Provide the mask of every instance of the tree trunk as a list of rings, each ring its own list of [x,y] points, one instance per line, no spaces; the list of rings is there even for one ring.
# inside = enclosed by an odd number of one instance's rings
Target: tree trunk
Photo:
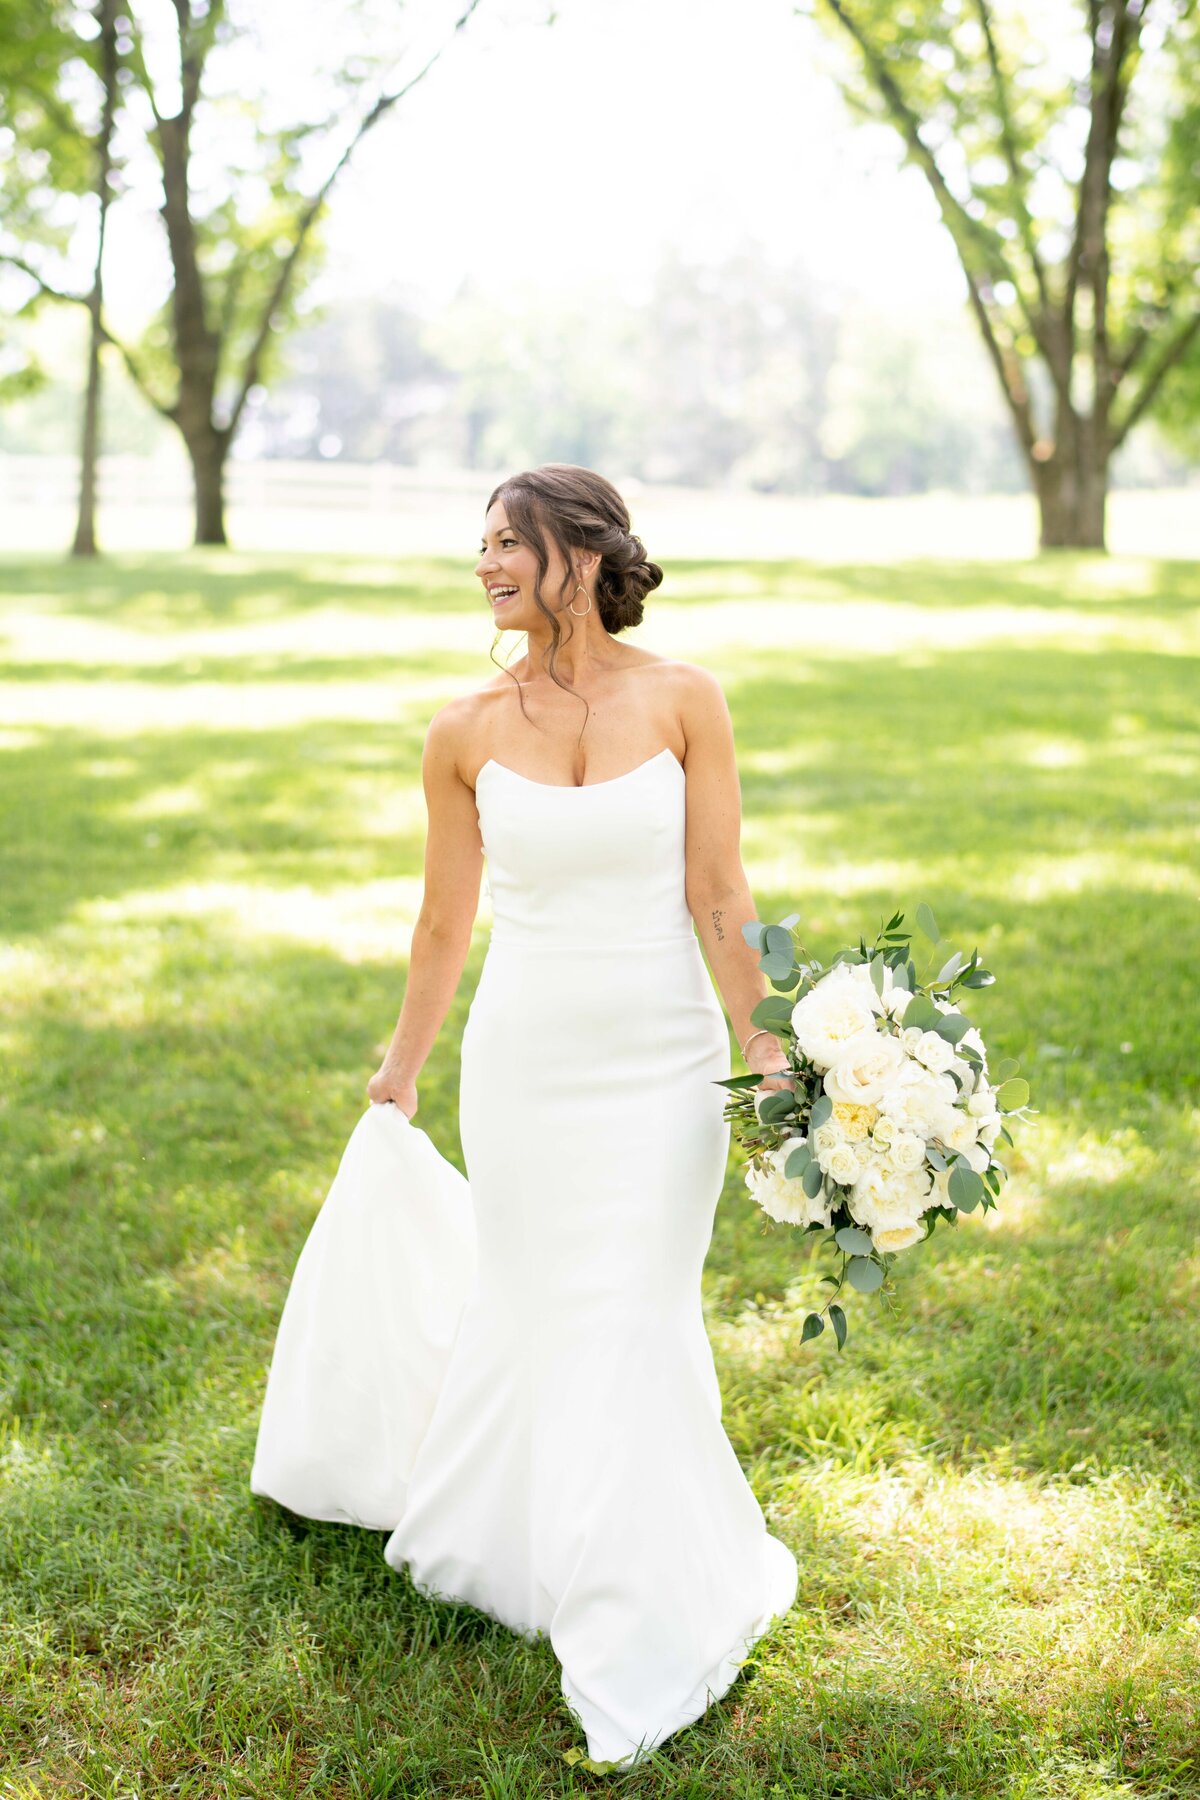
[[[92,286],[88,300],[90,327],[88,361],[81,438],[77,524],[71,551],[72,557],[94,557],[97,553],[95,526],[97,468],[99,441],[103,299],[103,267],[108,209],[111,195],[112,143],[117,96],[118,66],[115,0],[98,0],[96,15],[100,35],[103,102],[96,149],[97,157],[98,236]]]
[[[1107,458],[1087,443],[1087,433],[1081,433],[1082,442],[1060,441],[1047,459],[1032,464],[1034,484],[1040,511],[1040,548],[1105,549],[1108,473]]]
[[[224,485],[224,474],[229,445],[228,435],[220,431],[214,430],[186,439],[193,470],[195,509],[194,544],[199,545],[226,545]]]
[[[77,522],[71,552],[72,557],[94,557],[97,553],[95,523],[101,363],[100,358],[100,278],[98,265],[89,309],[90,321],[90,338],[80,454]]]

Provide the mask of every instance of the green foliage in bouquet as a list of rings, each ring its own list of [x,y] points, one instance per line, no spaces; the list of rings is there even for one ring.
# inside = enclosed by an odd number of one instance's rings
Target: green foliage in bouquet
[[[805,1317],[802,1342],[820,1336],[829,1320],[840,1352],[848,1335],[845,1313],[837,1301],[845,1285],[865,1295],[883,1288],[896,1254],[931,1235],[939,1220],[956,1225],[960,1214],[994,1207],[1008,1170],[993,1152],[998,1142],[1014,1142],[1002,1116],[1028,1112],[1029,1090],[1011,1057],[990,1074],[985,1044],[959,1003],[961,993],[995,983],[975,948],[968,959],[955,949],[928,979],[919,978],[902,912],[896,912],[872,942],[839,951],[827,969],[796,938],[797,913],[774,924],[751,921],[742,929],[774,991],[756,1004],[751,1021],[778,1036],[786,1054],[791,1086],[757,1092],[765,1078],[756,1072],[720,1081],[730,1094],[724,1114],[747,1157],[746,1182],[770,1216],[820,1234],[837,1270],[820,1278],[832,1289],[823,1306]],[[945,950],[932,909],[921,902],[915,921],[936,952]]]

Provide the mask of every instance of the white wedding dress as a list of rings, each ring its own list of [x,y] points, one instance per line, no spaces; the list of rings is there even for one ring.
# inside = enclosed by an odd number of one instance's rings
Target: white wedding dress
[[[392,1102],[371,1106],[359,1121],[294,1272],[271,1364],[250,1487],[303,1515],[390,1530],[383,1554],[426,1594],[471,1603],[526,1636],[545,1632],[561,1665],[561,1688],[596,1760],[628,1764],[698,1716],[729,1688],[755,1639],[796,1597],[794,1555],[770,1533],[721,1423],[719,1390],[701,1310],[701,1273],[727,1157],[728,1033],[684,898],[685,773],[666,749],[620,777],[575,788],[540,783],[489,759],[476,787],[494,923],[461,1043],[460,1123],[466,1179]]]

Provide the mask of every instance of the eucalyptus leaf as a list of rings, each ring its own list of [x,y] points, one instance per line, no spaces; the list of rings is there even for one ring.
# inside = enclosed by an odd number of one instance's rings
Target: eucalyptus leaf
[[[788,930],[799,922],[801,915],[797,912],[793,912],[779,922],[780,927]]]
[[[801,1141],[789,1152],[784,1165],[784,1176],[789,1179],[800,1179],[812,1160],[812,1152],[808,1143]]]
[[[936,945],[940,940],[940,934],[933,911],[925,902],[921,902],[917,907],[915,916],[918,927],[929,940]]]
[[[1028,1082],[1022,1078],[1009,1078],[996,1090],[996,1105],[1002,1111],[1012,1111],[1027,1104],[1030,1092]]]
[[[1020,1065],[1019,1060],[1013,1057],[1006,1057],[1000,1061],[994,1073],[994,1080],[1000,1084],[1018,1072]]]
[[[773,956],[785,956],[790,964],[794,959],[794,946],[790,931],[776,925],[767,928],[764,940],[764,948]]]
[[[955,951],[943,966],[936,979],[940,983],[950,981],[961,966],[965,960],[961,951]]]
[[[884,1271],[879,1263],[866,1257],[853,1257],[847,1266],[847,1278],[856,1291],[863,1293],[875,1292],[882,1284],[884,1279]]]
[[[868,967],[872,984],[877,994],[882,997],[884,991],[885,971],[882,959],[873,957]]]
[[[843,1347],[847,1336],[847,1324],[843,1309],[838,1304],[830,1304],[828,1308],[828,1314],[835,1336],[839,1353]]]
[[[971,1022],[963,1013],[953,1012],[942,1014],[939,1009],[939,1019],[934,1029],[950,1043],[956,1045],[971,1027]],[[905,1021],[907,1025],[907,1011]]]
[[[782,996],[768,995],[759,1000],[751,1011],[750,1017],[752,1024],[772,1029],[785,1025],[789,1026],[794,1003]]]
[[[940,1010],[927,995],[915,992],[905,1008],[903,1022],[905,1029],[911,1025],[923,1030],[936,1029],[943,1016]]]
[[[795,1098],[791,1091],[786,1089],[774,1090],[768,1089],[757,1103],[758,1117],[762,1123],[777,1123],[788,1117],[795,1109]]]
[[[960,1212],[972,1212],[986,1192],[981,1176],[966,1163],[960,1159],[952,1167],[948,1183],[948,1194]]]
[[[823,1172],[818,1162],[814,1157],[804,1169],[802,1177],[802,1182],[805,1193],[810,1198],[815,1198],[822,1186],[824,1178]]]
[[[855,1226],[844,1226],[835,1233],[835,1241],[839,1249],[850,1255],[869,1255],[873,1247],[870,1234]]]
[[[945,1155],[933,1141],[926,1141],[926,1159],[938,1170],[945,1170],[947,1166],[947,1160]]]
[[[764,946],[763,941],[768,927],[760,921],[749,921],[742,926],[742,933],[747,943],[757,951],[761,953]]]
[[[784,980],[794,971],[794,960],[791,955],[772,952],[763,956],[760,960],[760,969],[772,980]]]
[[[822,1093],[814,1102],[810,1111],[809,1122],[810,1131],[814,1131],[827,1121],[831,1117],[834,1105],[832,1099],[828,1094]]]

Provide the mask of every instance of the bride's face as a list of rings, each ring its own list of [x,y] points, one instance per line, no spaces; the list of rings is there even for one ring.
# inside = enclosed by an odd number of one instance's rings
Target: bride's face
[[[531,622],[544,620],[533,597],[538,573],[537,556],[519,532],[509,526],[505,510],[498,500],[486,515],[480,559],[475,571],[487,592],[497,624],[504,629],[526,629]],[[548,543],[549,566],[543,585],[543,601],[552,610],[557,610],[558,593],[566,574],[566,566],[551,539]]]

